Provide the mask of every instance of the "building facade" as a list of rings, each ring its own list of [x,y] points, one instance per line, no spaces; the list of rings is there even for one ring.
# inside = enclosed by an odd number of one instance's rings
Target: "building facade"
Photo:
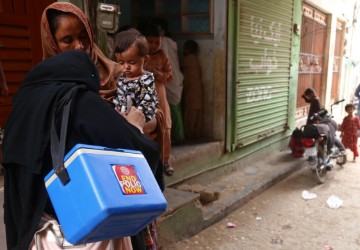
[[[136,26],[138,22],[154,17],[167,18],[171,34],[178,45],[180,59],[183,43],[189,39],[195,40],[200,46],[200,53],[199,57],[202,69],[204,93],[203,136],[206,140],[202,144],[217,142],[217,153],[208,158],[199,160],[194,159],[177,169],[174,176],[166,179],[168,185],[172,185],[209,170],[220,169],[227,165],[239,167],[263,155],[286,148],[291,133],[294,128],[303,124],[306,119],[308,107],[301,97],[304,90],[309,87],[314,88],[319,94],[322,106],[328,108],[333,101],[345,98],[347,103],[353,100],[353,92],[358,82],[358,48],[357,16],[359,5],[356,0],[256,0],[230,0],[226,1],[210,0],[109,0],[104,3],[120,5],[121,14],[119,18],[120,25],[131,25]],[[0,57],[10,89],[10,94],[4,105],[0,106],[1,122],[2,127],[11,109],[11,100],[27,71],[41,59],[40,30],[39,24],[42,10],[53,1],[44,1],[34,4],[31,0],[23,1],[13,0],[11,5],[6,1],[0,0],[0,42],[5,45],[0,49]],[[95,0],[77,0],[72,2],[84,10],[90,18],[92,23],[96,24]],[[106,47],[100,39],[104,34],[98,33],[98,42],[106,54]],[[341,117],[343,105],[336,110]]]

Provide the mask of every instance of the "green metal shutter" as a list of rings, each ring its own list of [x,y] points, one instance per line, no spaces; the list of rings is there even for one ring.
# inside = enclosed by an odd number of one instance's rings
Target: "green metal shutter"
[[[236,125],[235,128],[235,147],[242,147],[283,131],[287,129],[289,96],[290,69],[291,59],[291,46],[293,15],[293,0],[239,0],[238,28],[237,41],[236,75],[235,98]]]

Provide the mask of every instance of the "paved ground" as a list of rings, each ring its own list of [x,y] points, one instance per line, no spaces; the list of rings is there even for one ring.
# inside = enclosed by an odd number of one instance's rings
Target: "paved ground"
[[[196,234],[207,227],[220,220],[245,204],[250,200],[269,188],[279,181],[284,179],[291,173],[302,167],[305,163],[305,159],[299,159],[292,157],[289,150],[277,152],[272,152],[265,156],[245,164],[242,162],[235,162],[232,170],[220,175],[216,172],[207,174],[207,178],[194,179],[178,187],[180,190],[191,190],[194,192],[188,191],[189,194],[198,195],[199,190],[204,190],[208,198],[210,194],[218,193],[218,199],[210,203],[205,202],[201,203],[197,200],[194,202],[188,202],[193,205],[182,206],[180,210],[176,210],[174,213],[164,214],[158,220],[160,241],[159,242],[164,250],[172,249],[171,244],[180,240]],[[172,192],[167,194],[168,188],[165,193],[170,205],[172,205],[183,202],[179,199],[185,197],[183,193],[177,194]],[[201,199],[202,194],[196,199]]]
[[[326,182],[318,186],[308,168],[303,168],[251,200],[243,206],[213,225],[193,237],[180,241],[168,246],[165,250],[182,250],[186,249],[197,250],[257,250],[261,249],[268,250],[282,249],[301,250],[305,249],[314,250],[353,250],[360,249],[360,236],[359,227],[360,207],[359,203],[360,197],[360,162],[352,163],[352,153],[349,153],[349,162],[342,167],[338,166],[328,173]],[[341,200],[342,205],[338,208],[333,207],[333,201]],[[313,196],[307,195],[302,193],[307,190]]]

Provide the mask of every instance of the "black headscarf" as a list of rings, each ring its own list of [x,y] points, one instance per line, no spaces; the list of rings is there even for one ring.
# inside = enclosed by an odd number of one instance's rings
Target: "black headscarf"
[[[40,63],[28,73],[19,91],[15,96],[13,100],[13,110],[5,127],[5,132],[3,145],[4,155],[3,163],[16,163],[30,168],[33,173],[39,173],[45,148],[49,140],[51,115],[55,106],[61,97],[65,95],[68,91],[76,85],[85,85],[90,91],[99,92],[99,77],[98,72],[90,57],[85,53],[77,51],[67,51],[57,56],[52,57]]]

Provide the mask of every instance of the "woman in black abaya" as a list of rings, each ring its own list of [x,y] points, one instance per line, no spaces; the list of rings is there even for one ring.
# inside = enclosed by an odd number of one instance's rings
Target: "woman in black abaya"
[[[55,214],[44,185],[44,177],[52,168],[52,163],[50,151],[50,132],[52,113],[61,98],[74,86],[83,85],[85,88],[79,90],[72,104],[72,111],[69,122],[65,153],[78,143],[98,145],[114,148],[124,148],[138,150],[143,153],[154,174],[159,163],[160,151],[159,145],[140,132],[144,123],[143,116],[138,120],[134,120],[132,125],[101,99],[99,95],[99,77],[97,69],[89,55],[81,51],[65,51],[42,62],[33,68],[26,77],[13,101],[13,108],[5,128],[5,137],[3,143],[4,156],[3,160],[5,181],[4,216],[8,249],[28,249],[41,218],[44,212],[54,216]],[[164,184],[159,183],[162,189]]]

